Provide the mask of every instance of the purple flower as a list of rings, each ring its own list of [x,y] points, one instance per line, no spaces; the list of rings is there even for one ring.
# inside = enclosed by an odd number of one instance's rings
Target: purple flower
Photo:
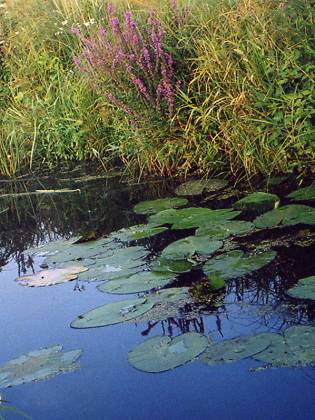
[[[79,36],[81,34],[80,29],[74,26],[71,27],[71,32]]]

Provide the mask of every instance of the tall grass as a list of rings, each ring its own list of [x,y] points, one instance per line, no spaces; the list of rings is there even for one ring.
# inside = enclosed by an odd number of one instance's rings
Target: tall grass
[[[164,30],[163,45],[165,52],[173,57],[176,79],[181,81],[180,89],[176,90],[172,112],[161,113],[146,103],[123,72],[117,73],[114,81],[103,71],[81,71],[73,63],[73,58],[84,54],[82,40],[71,33],[71,27],[78,27],[85,38],[96,37],[100,26],[106,24],[108,2],[99,0],[6,0],[6,7],[1,7],[0,60],[0,174],[11,175],[31,169],[54,168],[62,162],[98,160],[106,168],[119,164],[127,171],[140,177],[146,174],[163,175],[184,174],[196,172],[203,175],[223,173],[239,178],[273,174],[278,172],[314,170],[315,155],[314,136],[314,107],[315,99],[314,76],[315,35],[314,28],[314,0],[237,0],[178,1],[170,0],[116,0],[112,2],[118,16],[121,20],[126,7],[132,11],[140,33],[147,31],[147,15],[154,8]],[[108,97],[114,93],[141,116],[137,124]],[[113,86],[114,82],[120,87],[121,93]],[[144,76],[138,71],[138,79]]]

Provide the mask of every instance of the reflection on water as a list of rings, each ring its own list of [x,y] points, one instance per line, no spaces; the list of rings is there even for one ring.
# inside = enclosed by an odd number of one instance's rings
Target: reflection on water
[[[36,273],[39,261],[35,260],[24,251],[35,246],[41,243],[93,232],[98,237],[127,226],[145,222],[146,218],[132,213],[132,206],[138,202],[147,199],[172,196],[174,189],[173,182],[158,182],[146,185],[118,185],[117,180],[101,179],[87,184],[70,181],[62,182],[56,180],[34,181],[26,184],[20,183],[2,187],[2,192],[24,192],[28,190],[43,189],[79,188],[81,192],[68,194],[27,195],[0,198],[0,271],[12,270],[12,265],[14,260],[17,275]],[[147,321],[123,326],[128,330],[127,336],[133,344],[144,338],[159,335],[174,337],[188,332],[204,333],[213,342],[243,335],[252,335],[265,331],[280,332],[293,325],[315,325],[315,304],[301,303],[287,296],[286,292],[298,279],[315,273],[314,246],[285,248],[278,241],[276,262],[252,275],[227,282],[226,288],[215,293],[212,291],[199,302],[181,307],[178,314],[161,321]],[[107,300],[107,295],[94,294],[95,283],[88,284],[82,281],[74,281],[63,289],[68,296],[73,291],[77,292],[73,301],[81,300],[75,309],[76,314],[93,307],[93,298],[98,305]],[[188,231],[171,233],[149,241],[142,241],[141,244],[146,244],[155,252],[160,250],[169,243],[186,235]],[[196,270],[191,273],[178,276],[177,286],[190,286],[201,283],[204,275],[201,270]],[[314,371],[310,369],[306,372],[298,374],[312,387],[315,382]],[[61,412],[55,418],[47,416],[47,420],[63,418],[65,413]],[[137,416],[134,411],[130,418],[144,419],[148,416]],[[87,418],[105,418],[100,415],[89,414]],[[69,419],[78,418],[73,409],[73,417],[69,414]],[[203,411],[202,416],[197,418],[206,418],[207,411]],[[99,332],[88,333],[101,336],[101,328]],[[121,337],[116,345],[123,346]],[[247,244],[241,241],[242,248],[246,249]],[[70,314],[66,321],[68,326],[71,320]],[[235,418],[244,418],[239,412]],[[40,297],[43,292],[39,291],[35,296]],[[114,326],[110,334],[115,335]],[[108,300],[116,300],[111,295]],[[117,375],[123,375],[121,371],[117,371]],[[227,413],[221,418],[228,418]],[[56,334],[55,340],[60,340]]]

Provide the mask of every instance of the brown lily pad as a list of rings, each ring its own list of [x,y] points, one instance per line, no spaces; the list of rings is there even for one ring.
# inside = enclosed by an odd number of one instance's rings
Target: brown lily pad
[[[38,287],[49,286],[63,283],[77,279],[77,274],[88,270],[88,268],[81,266],[70,266],[70,267],[54,269],[46,270],[41,271],[33,275],[23,276],[19,277],[17,280],[21,285],[31,287]]]

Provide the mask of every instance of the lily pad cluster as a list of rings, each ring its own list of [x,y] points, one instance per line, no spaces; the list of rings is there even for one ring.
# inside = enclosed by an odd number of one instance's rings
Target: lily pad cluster
[[[299,325],[291,327],[284,331],[284,334],[270,333],[263,333],[247,337],[240,337],[229,340],[225,340],[214,344],[209,344],[204,353],[200,356],[200,360],[207,365],[211,366],[235,362],[250,357],[265,363],[269,366],[274,367],[301,367],[310,366],[315,364],[315,327]]]
[[[292,297],[300,299],[311,300],[315,301],[315,276],[311,276],[306,278],[300,279],[297,284],[297,285],[287,291],[287,294]]]
[[[315,225],[315,210],[313,207],[302,205],[296,204],[292,204],[277,208],[265,213],[258,217],[253,222],[257,228],[270,228],[283,225],[284,226],[290,226],[300,224]]]
[[[175,288],[171,289],[167,289],[164,291],[154,293],[142,298],[129,299],[106,304],[91,310],[86,313],[81,315],[71,323],[71,328],[89,328],[102,327],[129,321],[139,317],[147,312],[161,302],[168,302],[171,304],[176,304],[186,296],[187,292],[187,288]]]
[[[212,241],[209,236],[189,236],[172,243],[165,248],[161,254],[163,258],[171,260],[181,260],[190,259],[196,254],[211,254],[215,252],[223,246],[223,242],[219,241]]]
[[[62,346],[58,345],[33,351],[8,362],[4,365],[0,366],[0,388],[5,388],[14,386],[35,381],[40,381],[48,379],[60,373],[70,372],[79,368],[79,364],[77,362],[81,354],[81,350],[75,350],[64,352],[62,352]]]

